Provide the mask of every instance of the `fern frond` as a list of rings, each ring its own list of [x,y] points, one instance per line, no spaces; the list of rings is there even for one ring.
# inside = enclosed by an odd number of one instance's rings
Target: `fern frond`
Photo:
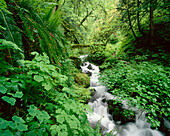
[[[9,33],[10,33],[10,35],[13,43],[14,42],[15,44],[15,41],[9,26],[5,16],[2,10],[0,10],[1,13],[7,28]]]

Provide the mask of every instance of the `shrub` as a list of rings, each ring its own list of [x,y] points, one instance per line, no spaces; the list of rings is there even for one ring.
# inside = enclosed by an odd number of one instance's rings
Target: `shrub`
[[[93,45],[91,48],[90,53],[88,55],[88,59],[89,61],[98,65],[101,65],[104,61],[105,57],[106,58],[104,53],[105,47],[103,46]]]

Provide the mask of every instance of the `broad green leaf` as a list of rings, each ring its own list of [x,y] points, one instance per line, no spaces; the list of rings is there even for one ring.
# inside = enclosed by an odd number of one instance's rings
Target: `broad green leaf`
[[[168,117],[170,115],[166,112],[163,114]]]
[[[45,111],[43,111],[41,112],[45,120],[46,118],[46,120],[50,119],[50,118],[49,114]]]
[[[0,91],[3,95],[4,94],[7,92],[7,88],[1,84],[0,85]]]
[[[58,131],[52,130],[51,133],[52,136],[56,136],[57,132]]]
[[[19,88],[18,87],[18,83],[12,83],[11,86],[14,90],[18,90]]]
[[[37,118],[40,122],[46,119],[41,115],[43,114],[37,114],[36,116]]]
[[[46,74],[42,74],[42,76],[45,78],[43,79],[49,80],[50,76]],[[43,84],[43,86],[44,86],[44,85]]]
[[[57,128],[59,126],[55,125],[52,125],[50,128],[50,130],[53,130]]]
[[[46,83],[44,87],[44,90],[45,88],[48,92],[52,87],[48,84]]]
[[[60,128],[65,131],[67,131],[67,125],[66,124],[62,124],[61,126],[60,124]]]
[[[5,86],[8,88],[9,86],[9,89],[12,85],[12,83],[8,82],[4,84],[6,85]]]
[[[16,78],[14,78],[10,80],[12,81],[10,82],[14,83],[18,83],[20,81]]]
[[[33,105],[31,105],[28,110],[29,114],[34,117],[36,114],[35,110],[36,111],[37,110],[35,106]]]
[[[48,68],[51,70],[56,70],[56,67],[53,65],[48,65]]]
[[[41,65],[40,68],[40,70],[45,72],[49,73],[49,70],[44,66],[46,65]]]
[[[1,118],[0,119],[0,129],[6,129],[7,125],[8,127],[8,122],[5,120]]]
[[[6,129],[8,130],[5,130],[3,136],[13,136],[13,134],[10,130]]]
[[[58,109],[54,112],[57,113],[61,113],[62,111],[62,109]]]
[[[41,61],[42,59],[42,57],[37,55],[36,56],[34,59],[38,61]]]
[[[15,129],[17,126],[17,124],[12,121],[9,121],[8,123],[9,127],[12,127],[10,128]]]
[[[28,109],[29,114],[34,117],[36,114],[34,110],[32,109]]]
[[[11,98],[7,96],[3,96],[2,99],[12,105],[12,106],[15,105],[16,99],[15,98]]]
[[[60,127],[56,125],[52,125],[50,128],[51,132],[51,135],[54,136],[58,133],[60,132]]]
[[[27,131],[28,129],[28,125],[23,124],[19,124],[17,127],[18,130],[23,131]]]
[[[35,110],[36,116],[39,121],[46,120],[50,119],[50,118],[49,114],[45,111],[41,111],[37,110],[36,111]]]
[[[34,118],[35,117],[27,117],[26,120],[27,122],[31,122]]]
[[[58,73],[56,72],[52,72],[52,76],[57,77],[58,77]]]
[[[65,119],[64,120],[64,116],[60,115],[58,115],[57,117],[56,115],[57,122],[58,122],[62,124],[63,123]]]
[[[40,72],[36,71],[32,71],[34,70],[27,72],[28,75],[37,74]]]
[[[44,78],[42,76],[36,75],[35,74],[34,79],[35,81],[39,82],[44,81]]]
[[[17,123],[25,123],[25,122],[21,117],[17,117],[16,115],[12,117],[13,121],[15,121]]]
[[[66,132],[61,132],[61,130],[58,134],[58,136],[68,136],[68,133]]]
[[[7,80],[8,78],[1,76],[0,78],[0,82],[8,81]]]
[[[75,129],[77,129],[77,125],[76,121],[70,121],[68,122],[70,127],[70,128]]]
[[[13,97],[20,98],[23,96],[23,93],[18,91],[13,95]]]

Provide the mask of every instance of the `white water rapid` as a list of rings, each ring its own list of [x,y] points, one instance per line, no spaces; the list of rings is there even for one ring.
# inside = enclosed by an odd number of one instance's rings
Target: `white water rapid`
[[[128,123],[125,125],[119,125],[120,123],[119,121],[119,124],[114,122],[111,115],[108,112],[108,106],[107,102],[104,102],[102,101],[103,99],[110,100],[118,98],[107,92],[106,93],[107,89],[106,87],[101,85],[98,81],[99,75],[99,67],[92,64],[88,62],[85,62],[81,68],[83,73],[89,74],[90,73],[91,74],[90,79],[90,87],[96,90],[96,94],[93,96],[92,100],[88,103],[91,108],[93,112],[88,112],[87,116],[88,118],[88,120],[92,127],[94,128],[99,121],[100,123],[101,128],[104,136],[105,133],[112,133],[113,136],[162,136],[164,135],[160,132],[156,130],[152,130],[150,127],[150,124],[146,122],[147,120],[145,116],[146,113],[141,110],[137,109],[138,108],[128,106],[127,101],[123,101],[122,99],[123,108],[128,109],[132,108],[131,109],[135,112],[136,119],[135,123],[133,122]],[[80,57],[83,61],[86,56],[88,55],[86,55]]]

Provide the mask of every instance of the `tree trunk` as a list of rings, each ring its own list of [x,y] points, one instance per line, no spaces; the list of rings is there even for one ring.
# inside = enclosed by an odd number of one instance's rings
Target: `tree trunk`
[[[85,16],[78,26],[79,28],[80,26],[80,24],[81,26],[84,22],[88,17],[88,16],[92,14],[93,10]]]
[[[140,33],[144,36],[145,34],[142,30],[140,26],[140,14],[139,10],[140,6],[140,2],[141,1],[137,0],[137,5],[138,9],[137,13],[137,17],[138,29]]]
[[[154,44],[154,30],[153,17],[153,13],[154,9],[153,8],[153,0],[150,0],[150,42],[151,48]]]
[[[129,23],[130,28],[135,38],[137,38],[132,26],[130,15],[129,8],[129,0],[126,2],[128,2],[127,5],[127,10]]]

